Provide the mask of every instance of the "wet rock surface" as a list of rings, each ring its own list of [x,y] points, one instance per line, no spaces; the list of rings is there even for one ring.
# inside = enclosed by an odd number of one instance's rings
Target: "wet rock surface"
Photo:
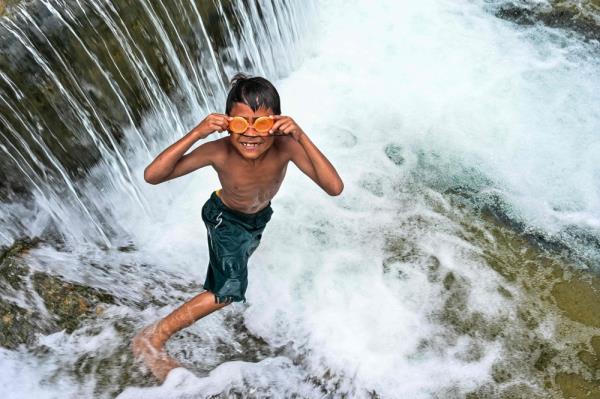
[[[440,259],[431,256],[424,262],[426,255],[420,252],[418,244],[405,239],[390,238],[387,247],[389,256],[383,263],[383,273],[402,279],[406,272],[400,265],[411,265],[426,274],[427,280],[438,284],[443,305],[430,316],[444,326],[445,334],[441,342],[422,341],[422,350],[443,350],[461,337],[469,337],[474,342],[468,350],[460,355],[465,362],[479,361],[491,343],[501,343],[503,353],[490,369],[492,383],[486,384],[468,394],[467,398],[587,398],[600,396],[600,325],[597,320],[600,307],[600,279],[595,275],[551,251],[545,249],[526,235],[512,229],[510,224],[504,224],[486,209],[476,211],[478,221],[471,220],[467,213],[456,211],[463,207],[457,195],[452,213],[441,207],[441,212],[463,227],[462,239],[483,250],[481,260],[502,277],[496,291],[512,303],[505,312],[493,317],[472,309],[468,305],[472,282],[459,269],[449,270]],[[410,223],[425,223],[424,219]],[[524,379],[532,384],[523,384]]]
[[[197,284],[181,285],[172,276],[173,284],[161,288],[177,298],[155,298],[151,292],[140,297],[120,298],[107,291],[68,280],[60,276],[34,269],[27,264],[27,253],[44,243],[40,240],[20,240],[0,253],[0,346],[35,360],[40,365],[56,363],[45,374],[50,381],[67,378],[75,381],[82,387],[91,387],[95,397],[113,397],[129,386],[152,386],[158,383],[149,370],[133,358],[130,345],[132,338],[146,322],[141,322],[140,318],[145,309],[161,307],[188,299],[199,291]],[[236,360],[255,362],[283,352],[285,348],[272,348],[261,338],[253,335],[244,324],[242,310],[236,309],[216,315],[223,318],[224,329],[215,334],[204,335],[198,326],[182,330],[168,342],[169,351],[184,365],[199,376],[205,375],[221,363]],[[209,354],[210,361],[201,357],[202,361],[198,361],[198,351]],[[150,285],[160,285],[158,281],[148,281]],[[157,279],[165,278],[158,273]]]
[[[208,70],[213,66],[209,54],[222,49],[226,44],[222,19],[214,2],[186,2],[185,10],[166,9],[160,1],[149,0],[147,8],[129,0],[107,4],[96,2],[67,3],[63,6],[40,2],[28,2],[18,9],[16,0],[0,0],[0,36],[0,92],[4,100],[0,113],[0,145],[5,145],[8,153],[22,153],[23,159],[1,156],[0,161],[0,201],[22,197],[31,190],[31,181],[22,174],[39,175],[59,186],[65,174],[74,179],[82,178],[98,162],[111,162],[110,156],[122,149],[126,129],[140,129],[145,116],[151,109],[160,109],[166,117],[173,117],[175,103],[180,111],[192,109],[189,98],[210,109],[214,98],[223,95],[213,91],[227,82],[215,82],[206,76],[197,76],[190,93],[183,93],[193,85],[185,79],[196,76],[195,65]],[[178,65],[168,61],[170,52],[180,60],[188,60]],[[29,163],[30,171],[22,170],[14,164],[19,161]],[[224,12],[231,12],[231,1],[221,1]],[[201,44],[197,41],[203,28],[209,36]],[[216,56],[228,62],[229,52],[219,51]],[[237,24],[231,24],[232,32],[236,32]],[[198,18],[202,19],[203,27],[199,26]]]
[[[9,15],[10,11],[10,9],[20,2],[22,0],[0,0],[0,17]]]
[[[585,0],[580,2],[576,1],[552,0],[547,3],[543,2],[515,1],[507,2],[494,7],[494,12],[497,17],[504,19],[509,20],[522,25],[533,25],[539,23],[554,28],[559,28],[575,32],[580,35],[589,40],[600,40],[600,3],[596,0]]]
[[[37,334],[49,334],[64,330],[69,333],[73,332],[87,320],[102,313],[106,306],[114,304],[115,300],[113,296],[101,290],[65,281],[60,277],[37,271],[32,271],[23,260],[21,256],[30,248],[35,245],[36,241],[20,241],[4,252],[0,258],[0,345],[13,350],[22,344],[33,345],[36,341]]]
[[[129,339],[114,339],[101,348],[85,349],[96,339],[106,331],[105,310],[119,302],[117,298],[103,290],[67,281],[63,277],[30,269],[24,258],[27,252],[40,244],[41,240],[20,240],[0,254],[0,346],[34,358],[41,368],[50,361],[60,362],[61,366],[46,376],[50,382],[66,378],[76,380],[83,386],[93,381],[94,397],[112,397],[129,384],[144,386],[155,384],[150,374],[141,369],[130,354]],[[127,317],[122,317],[112,321],[111,328],[124,337],[132,336],[135,331],[135,321]]]
[[[468,394],[469,398],[513,397],[542,398],[580,397],[587,398],[598,394],[600,354],[600,330],[594,320],[595,304],[598,299],[598,281],[539,248],[521,235],[498,223],[492,215],[487,215],[485,224],[471,224],[463,217],[464,239],[485,250],[482,254],[483,260],[504,279],[496,291],[516,305],[515,317],[492,317],[470,309],[468,298],[472,289],[470,281],[458,270],[447,270],[443,260],[431,256],[424,261],[423,270],[428,280],[439,284],[443,306],[430,316],[444,326],[444,340],[422,342],[422,350],[442,350],[444,342],[454,342],[461,336],[471,337],[474,343],[459,355],[466,362],[479,361],[485,353],[486,343],[502,343],[505,353],[490,370],[492,382]],[[52,372],[53,378],[73,378],[82,386],[92,384],[97,397],[114,396],[129,386],[152,386],[158,382],[130,355],[130,340],[141,327],[139,313],[149,306],[161,307],[180,300],[163,299],[153,303],[150,295],[127,301],[110,293],[31,268],[24,260],[27,252],[39,245],[39,241],[19,241],[0,255],[0,324],[0,345],[11,350],[24,351],[44,362],[57,362],[61,367]],[[176,358],[198,375],[205,375],[221,363],[236,360],[258,362],[269,357],[282,355],[301,365],[304,356],[285,347],[272,348],[262,339],[253,335],[244,325],[243,312],[239,310],[220,313],[225,327],[205,334],[201,325],[184,330],[172,338],[167,347]],[[387,249],[390,255],[383,264],[383,272],[391,278],[404,278],[406,272],[398,264],[418,264],[423,254],[407,240],[390,240]],[[334,394],[343,377],[335,374],[310,377],[310,382],[327,394]],[[197,286],[179,286],[176,296],[189,297],[197,291]],[[556,321],[551,337],[540,333],[549,319]],[[534,385],[522,385],[523,378],[532,381]]]
[[[541,389],[522,397],[595,397],[600,394],[600,373],[591,361],[583,362],[578,354],[581,348],[590,348],[600,329],[596,315],[600,298],[600,280],[587,271],[579,269],[578,265],[539,247],[536,243],[506,227],[498,224],[491,215],[482,215],[486,220],[494,222],[487,231],[492,233],[494,246],[483,244],[477,234],[469,236],[485,248],[491,248],[483,254],[487,263],[506,279],[507,285],[518,287],[521,294],[517,301],[517,319],[509,321],[503,326],[501,336],[505,344],[506,358],[495,366],[494,380],[511,382],[523,377],[535,380]]]

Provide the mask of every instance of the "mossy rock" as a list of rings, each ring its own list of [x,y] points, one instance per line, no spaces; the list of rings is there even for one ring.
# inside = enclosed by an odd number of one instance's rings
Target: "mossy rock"
[[[27,159],[30,166],[60,192],[65,173],[73,180],[85,178],[94,165],[106,160],[106,153],[114,154],[117,149],[123,151],[126,128],[141,128],[146,115],[158,107],[153,90],[158,89],[180,107],[188,107],[187,112],[193,111],[189,101],[183,101],[182,86],[175,67],[169,62],[164,41],[153,27],[153,18],[157,18],[167,42],[186,44],[173,46],[175,57],[183,61],[186,74],[192,76],[191,66],[198,62],[202,65],[213,64],[205,55],[210,48],[227,65],[235,61],[226,47],[230,32],[239,37],[241,33],[237,19],[229,17],[229,25],[225,25],[216,4],[210,1],[182,2],[180,12],[167,12],[162,1],[150,0],[147,7],[156,15],[152,17],[138,2],[130,0],[111,2],[109,7],[85,2],[78,5],[67,5],[67,10],[58,10],[69,21],[69,14],[80,23],[65,25],[58,16],[41,2],[23,2],[29,18],[20,18],[16,6],[22,0],[0,0],[0,14],[12,19],[16,29],[47,64],[54,75],[50,77],[40,65],[38,60],[20,40],[0,40],[0,70],[18,89],[18,95],[8,84],[0,82],[0,89],[19,112],[7,112],[5,125],[21,139],[12,141],[16,151],[33,155]],[[0,159],[0,200],[18,200],[32,195],[30,182],[8,156]],[[212,108],[212,98],[225,96],[218,89],[225,81],[191,88],[201,105]],[[199,23],[190,23],[189,17],[196,14],[197,8],[210,43],[198,42]],[[113,33],[115,26],[127,26],[127,35],[136,45],[130,53],[122,38]],[[236,16],[235,4],[228,0],[219,2],[227,16]],[[29,130],[36,132],[34,136],[24,133]],[[143,58],[143,63],[137,62],[133,57]],[[146,133],[145,140],[153,140]],[[95,9],[104,9],[102,15]],[[185,62],[189,56],[193,61]],[[119,22],[110,20],[118,17]],[[28,117],[27,112],[36,117]]]
[[[37,333],[50,333],[52,326],[44,325],[41,316],[38,312],[22,308],[13,303],[2,299],[0,302],[0,346],[10,349],[15,349],[20,345],[24,344],[29,346],[35,342]]]
[[[597,311],[600,309],[600,279],[595,277],[591,277],[586,279],[581,278],[568,281],[562,281],[555,284],[552,289],[552,295],[558,307],[564,312],[565,316],[573,320],[588,326],[600,328],[600,312]]]
[[[15,257],[11,256],[7,256],[6,257],[4,253],[3,256],[0,260],[0,278],[1,284],[7,284],[15,290],[18,290],[23,288],[30,270],[24,265],[17,261]]]
[[[48,334],[59,331],[65,330],[70,333],[78,328],[84,319],[98,316],[106,306],[115,303],[115,297],[101,290],[66,281],[60,277],[37,271],[33,273],[22,257],[23,253],[37,244],[37,240],[20,240],[0,255],[0,346],[13,349],[23,344],[30,345],[35,342],[36,334]],[[45,305],[40,307],[41,302]]]
[[[38,239],[22,239],[16,241],[13,245],[7,248],[4,248],[0,255],[0,294],[8,290],[22,290],[26,288],[26,283],[30,271],[28,266],[24,264],[20,256],[22,254],[34,247],[41,241]]]
[[[555,379],[565,398],[584,399],[600,399],[600,384],[596,381],[590,381],[577,374],[569,373],[559,373]]]
[[[53,315],[58,326],[70,333],[78,328],[82,319],[94,315],[101,314],[104,308],[103,304],[115,304],[114,298],[109,294],[97,289],[88,287],[78,284],[66,282],[58,277],[49,275],[45,273],[35,272],[32,278],[34,289],[43,300],[48,312]]]
[[[11,300],[15,293],[23,293],[26,288],[27,279],[30,272],[28,267],[20,260],[18,256],[36,244],[32,241],[20,240],[0,254],[0,346],[13,349],[22,344],[29,345],[35,341],[35,333],[40,332],[47,332],[46,326],[42,323],[40,313],[32,309],[26,309],[16,303],[17,299]]]

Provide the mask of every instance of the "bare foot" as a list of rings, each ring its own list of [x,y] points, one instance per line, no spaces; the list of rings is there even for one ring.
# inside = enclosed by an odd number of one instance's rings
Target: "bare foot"
[[[156,325],[154,324],[143,328],[133,339],[133,354],[136,359],[141,359],[144,363],[151,371],[156,378],[162,383],[166,378],[169,372],[173,369],[181,366],[175,359],[168,355],[164,347],[164,343],[156,333]]]

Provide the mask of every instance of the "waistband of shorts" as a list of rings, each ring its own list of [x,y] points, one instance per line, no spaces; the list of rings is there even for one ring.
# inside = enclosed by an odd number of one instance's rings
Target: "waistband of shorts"
[[[252,220],[270,212],[271,205],[271,201],[269,201],[268,205],[264,208],[256,212],[251,214],[238,211],[231,208],[225,205],[221,199],[214,190],[211,195],[210,199],[215,202],[218,207],[232,214],[233,214],[237,217],[248,220]]]

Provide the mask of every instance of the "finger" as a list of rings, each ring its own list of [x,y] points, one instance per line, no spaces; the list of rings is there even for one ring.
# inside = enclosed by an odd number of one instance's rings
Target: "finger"
[[[228,117],[228,115],[217,113],[212,113],[207,116],[207,119],[214,120],[219,120],[221,119],[226,120]]]
[[[216,123],[212,123],[211,126],[212,129],[216,131],[223,132],[225,129],[226,131],[226,126],[222,126],[221,124]]]
[[[281,131],[287,134],[291,133],[294,130],[295,126],[295,125],[292,120],[288,122],[283,124],[279,127],[279,131]]]
[[[218,118],[218,119],[211,120],[213,124],[216,124],[225,128],[228,126],[229,122],[226,120],[222,118]]]
[[[222,122],[217,124],[219,132],[223,132],[223,131],[227,130],[228,125],[226,124],[228,123],[224,123]]]
[[[226,127],[224,127],[220,125],[216,124],[212,124],[211,127],[211,128],[213,131],[224,132],[222,131],[227,130]]]
[[[228,115],[217,114],[213,114],[211,117],[211,121],[214,122],[226,123],[226,124],[233,118],[226,116]]]
[[[278,119],[273,125],[270,130],[272,131],[276,131],[282,125],[287,122],[287,119]],[[286,118],[288,117],[283,117]]]
[[[285,131],[281,129],[277,130],[276,130],[271,133],[270,134],[274,136],[289,136],[291,133],[289,131]]]
[[[292,121],[293,123],[293,119],[289,116],[281,115],[273,115],[272,118],[276,120],[275,124],[278,121]]]

